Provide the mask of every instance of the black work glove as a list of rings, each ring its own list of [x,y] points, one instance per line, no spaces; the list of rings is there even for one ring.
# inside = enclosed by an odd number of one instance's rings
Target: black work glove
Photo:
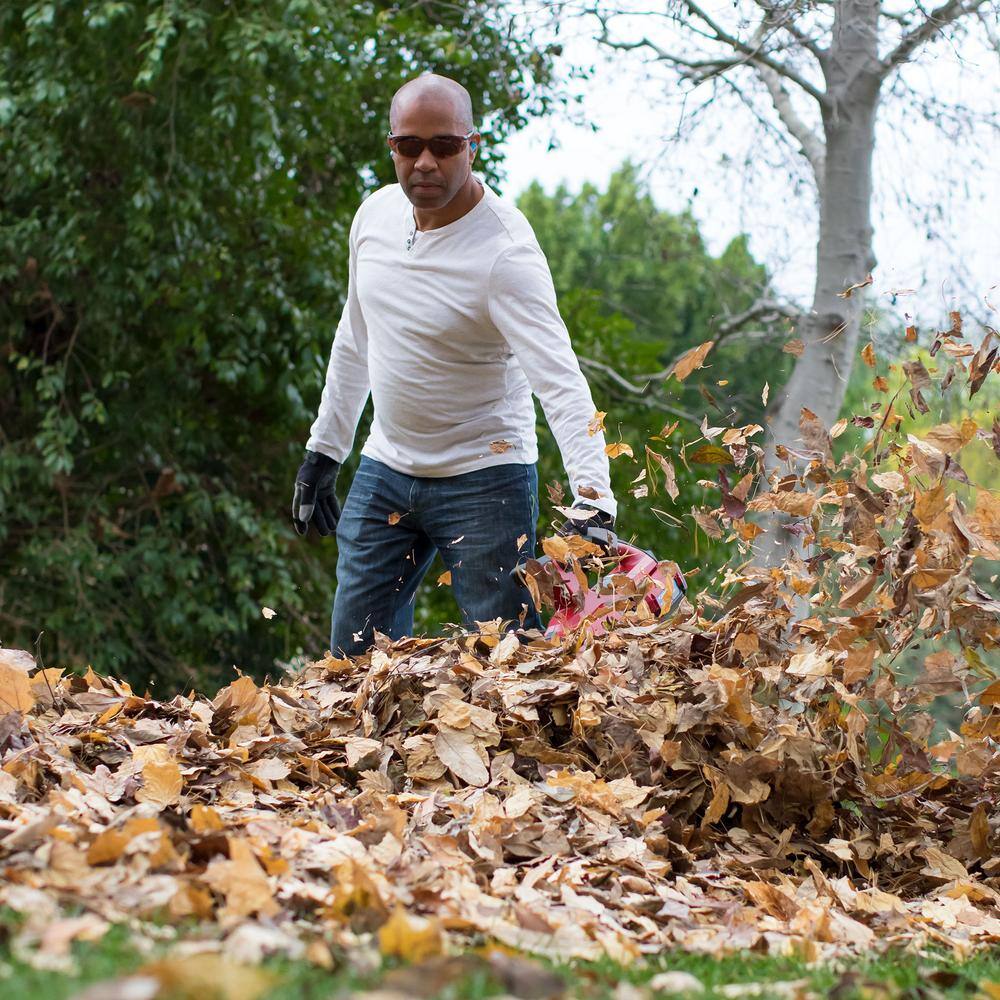
[[[335,493],[335,486],[340,464],[328,456],[312,451],[306,451],[304,460],[297,472],[292,507],[292,517],[295,530],[301,535],[306,535],[310,519],[321,536],[327,536],[335,532],[341,513],[341,508]]]
[[[558,528],[557,534],[565,536],[571,534],[577,534],[593,542],[606,548],[614,537],[615,521],[614,516],[586,502],[578,502],[573,505],[574,510],[593,512],[591,516],[585,519],[578,519],[568,516]]]

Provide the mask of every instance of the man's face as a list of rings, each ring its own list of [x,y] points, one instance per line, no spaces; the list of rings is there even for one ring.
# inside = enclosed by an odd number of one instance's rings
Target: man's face
[[[404,192],[415,207],[430,210],[441,209],[449,203],[468,180],[475,155],[472,144],[479,144],[480,136],[476,132],[457,155],[437,160],[426,146],[417,158],[408,158],[395,151],[393,157],[397,178]],[[468,130],[456,116],[452,101],[428,95],[408,102],[400,110],[394,123],[393,134],[399,136],[415,136],[426,139],[447,135],[464,135]]]

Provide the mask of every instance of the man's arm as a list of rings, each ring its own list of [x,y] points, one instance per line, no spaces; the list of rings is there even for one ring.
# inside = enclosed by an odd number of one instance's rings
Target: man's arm
[[[603,433],[589,434],[588,428],[596,410],[592,395],[571,344],[568,332],[559,313],[549,266],[538,246],[524,243],[512,246],[503,251],[494,263],[489,280],[489,310],[492,321],[510,346],[526,375],[533,392],[538,398],[558,444],[576,501],[584,502],[615,516],[617,505],[611,490],[609,465]],[[598,492],[598,499],[589,498],[580,492],[588,487]]]
[[[321,453],[342,464],[351,452],[358,422],[370,392],[367,330],[357,294],[356,278],[357,234],[360,209],[352,223],[349,240],[349,278],[347,299],[334,337],[318,414],[311,428],[306,450]]]

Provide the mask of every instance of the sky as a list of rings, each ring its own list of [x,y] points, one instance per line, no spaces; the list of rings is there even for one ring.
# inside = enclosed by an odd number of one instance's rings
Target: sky
[[[770,267],[777,292],[808,307],[814,280],[816,218],[811,188],[800,181],[796,195],[785,163],[796,158],[762,142],[749,114],[722,110],[693,139],[676,139],[680,95],[660,69],[646,70],[635,53],[614,53],[609,61],[580,18],[578,33],[563,37],[566,62],[597,65],[592,79],[573,83],[584,98],[582,110],[597,129],[571,123],[564,114],[536,120],[506,143],[504,194],[515,196],[536,179],[550,192],[563,181],[575,192],[587,180],[601,188],[626,157],[642,165],[655,201],[665,209],[678,211],[690,205],[712,253],[719,253],[733,236],[747,231],[753,253]],[[876,267],[874,290],[880,302],[907,318],[937,322],[952,308],[967,308],[974,297],[976,313],[1000,327],[1000,318],[989,304],[1000,305],[1000,149],[996,134],[979,139],[977,151],[988,167],[974,170],[969,149],[958,148],[918,115],[888,111],[877,135],[874,212]],[[980,106],[984,95],[991,95],[996,108],[1000,79],[996,57],[985,53],[958,56],[947,46],[938,46],[907,70],[906,81],[918,92],[931,92]],[[753,169],[721,165],[725,158],[741,163],[748,157]]]

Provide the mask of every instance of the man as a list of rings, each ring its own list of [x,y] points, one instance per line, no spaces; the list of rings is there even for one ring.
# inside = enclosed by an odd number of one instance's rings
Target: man
[[[474,128],[470,95],[457,81],[426,74],[404,84],[392,99],[388,143],[399,183],[376,190],[361,205],[350,229],[348,297],[333,343],[321,402],[296,479],[292,518],[300,535],[313,523],[322,536],[335,531],[338,543],[337,587],[331,625],[331,652],[352,657],[370,647],[375,629],[395,639],[412,632],[415,591],[437,551],[442,554],[466,627],[501,617],[509,627],[537,628],[542,625],[526,588],[510,574],[514,565],[534,552],[538,504],[534,394],[538,396],[561,451],[577,505],[589,504],[589,525],[611,528],[616,513],[603,434],[588,432],[596,408],[558,312],[549,267],[523,214],[471,173],[481,136]],[[374,403],[374,420],[342,513],[335,494],[336,473],[348,455],[369,391]]]

